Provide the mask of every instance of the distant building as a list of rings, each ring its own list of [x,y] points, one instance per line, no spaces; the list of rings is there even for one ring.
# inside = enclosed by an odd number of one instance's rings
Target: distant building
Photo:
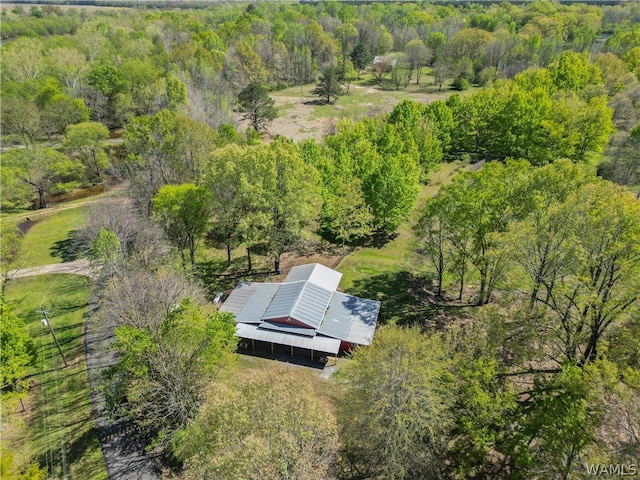
[[[397,58],[393,58],[386,56],[375,56],[373,62],[374,65],[380,64],[384,64],[393,67],[395,67],[397,62]]]
[[[308,351],[311,356],[335,355],[356,345],[369,345],[372,341],[380,308],[380,302],[344,294],[336,291],[343,274],[317,263],[293,267],[283,283],[268,283],[240,282],[219,310],[234,313],[237,322],[235,335],[255,347],[256,343],[269,344],[273,352],[274,345],[288,346],[293,354],[295,349]]]

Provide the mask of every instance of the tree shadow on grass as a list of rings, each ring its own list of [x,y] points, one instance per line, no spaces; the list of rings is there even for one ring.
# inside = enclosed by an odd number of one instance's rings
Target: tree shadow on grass
[[[99,446],[97,435],[94,428],[86,428],[82,434],[71,439],[71,443],[69,447],[69,451],[67,454],[67,460],[72,464],[82,459],[84,456],[87,449],[92,446],[97,449],[98,444]],[[83,425],[91,422],[91,417],[81,419],[80,424]]]
[[[418,326],[428,329],[440,329],[446,326],[450,321],[465,317],[462,307],[448,305],[436,297],[434,293],[432,275],[417,275],[404,271],[378,275],[355,281],[349,293],[366,298],[381,301],[381,307],[378,321],[379,325],[391,323],[403,326]]]
[[[327,100],[321,99],[315,99],[317,100],[312,100],[303,102],[304,105],[313,105],[317,106],[320,105],[324,105],[333,104],[330,102],[325,101]]]
[[[383,231],[375,232],[372,235],[344,242],[336,237],[333,233],[327,230],[319,230],[318,233],[323,240],[335,246],[335,248],[342,248],[349,247],[353,248],[358,246],[374,248],[381,248],[398,237],[398,232],[388,233]]]
[[[394,240],[398,237],[398,233],[396,232],[389,233],[384,231],[380,231],[373,234],[364,244],[365,247],[378,248],[382,248],[388,243]]]
[[[250,272],[247,271],[245,259],[240,258],[232,260],[232,265],[228,268],[225,260],[217,260],[199,263],[194,271],[195,275],[202,281],[206,288],[209,295],[213,298],[219,292],[228,292],[234,289],[239,281],[267,282],[277,273],[272,270],[255,269]]]
[[[69,233],[68,238],[55,242],[51,249],[52,256],[61,258],[63,263],[73,261],[79,259],[79,251],[77,237],[80,230],[74,230]]]

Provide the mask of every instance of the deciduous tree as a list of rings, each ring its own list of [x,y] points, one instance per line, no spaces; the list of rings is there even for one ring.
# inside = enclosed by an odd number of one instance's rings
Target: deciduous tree
[[[289,250],[303,239],[310,226],[317,220],[320,208],[317,173],[312,166],[305,164],[293,142],[282,137],[278,137],[267,147],[259,147],[251,154],[256,156],[254,167],[262,186],[265,212],[267,220],[265,233],[265,238],[274,257],[274,271],[280,271],[280,256]]]
[[[507,230],[511,221],[522,216],[526,206],[521,201],[524,182],[529,166],[527,162],[507,162],[506,166],[495,162],[483,166],[479,171],[458,174],[450,185],[444,186],[441,190],[439,196],[428,201],[436,204],[426,211],[446,215],[446,221],[452,240],[452,244],[466,262],[470,262],[478,272],[480,279],[480,287],[477,297],[477,305],[483,305],[489,302],[491,294],[497,283],[503,276],[506,265],[505,249],[499,234]]]
[[[84,164],[91,173],[90,175],[102,181],[102,174],[108,165],[108,159],[104,150],[105,142],[109,137],[109,129],[104,125],[97,122],[85,122],[72,125],[68,125],[63,143],[63,147],[69,151],[78,152]]]
[[[405,54],[409,67],[409,77],[411,78],[415,69],[416,74],[416,85],[419,85],[423,67],[426,66],[429,60],[429,51],[421,39],[414,39],[407,43],[405,47]]]
[[[151,117],[143,116],[132,119],[124,136],[124,148],[127,153],[121,168],[123,175],[130,180],[131,194],[140,211],[147,215],[151,215],[152,199],[163,185],[198,182],[203,173],[208,156],[219,140],[217,132],[206,125],[186,116],[165,110]]]
[[[18,227],[13,223],[7,222],[2,227],[2,241],[0,244],[0,290],[2,290],[4,283],[9,277],[10,272],[21,267],[22,260],[24,259],[23,242],[23,237]]]
[[[570,90],[576,92],[580,91],[589,83],[601,83],[601,74],[599,70],[596,66],[591,64],[587,56],[570,51],[565,51],[550,65],[549,69],[555,85],[559,90]]]
[[[545,257],[537,256],[533,270],[527,270],[533,277],[532,303],[542,307],[546,328],[556,336],[553,358],[566,360],[578,364],[585,364],[597,360],[603,338],[608,328],[635,313],[640,286],[637,281],[640,264],[640,228],[637,221],[640,217],[640,206],[631,193],[622,188],[601,180],[588,183],[570,194],[562,204],[548,207],[544,212],[524,221],[521,231],[529,230],[532,235],[520,248],[543,239],[541,244],[553,249]],[[532,224],[535,218],[543,219]]]
[[[77,249],[91,257],[103,230],[117,235],[118,242],[108,234],[104,245],[111,259],[117,263],[102,273],[122,273],[131,270],[155,269],[163,265],[172,264],[175,260],[169,257],[170,247],[161,228],[142,215],[127,201],[118,198],[107,199],[89,207],[86,223],[77,236]],[[120,255],[113,255],[111,248],[116,242],[119,246]],[[109,280],[111,275],[107,275],[105,280]]]
[[[179,457],[185,462],[186,479],[203,480],[207,478],[261,480],[322,480],[330,477],[338,448],[338,426],[330,404],[316,392],[317,379],[312,379],[304,372],[287,369],[264,370],[237,376],[233,382],[219,382],[214,385],[200,414],[177,440]]]
[[[345,458],[358,475],[375,478],[379,476],[390,479],[420,479],[439,478],[443,472],[443,459],[448,441],[452,419],[449,413],[451,399],[447,394],[446,379],[447,360],[442,346],[437,337],[429,337],[413,330],[387,326],[377,330],[373,343],[368,347],[355,349],[351,363],[344,371],[345,384],[348,388],[345,399],[340,405],[341,434]]]
[[[25,148],[8,150],[3,156],[2,178],[4,186],[16,186],[13,180],[17,179],[22,184],[26,186],[36,194],[38,200],[33,202],[39,208],[46,208],[47,205],[45,195],[49,193],[54,186],[62,186],[67,182],[79,180],[82,175],[82,164],[67,157],[54,149],[31,146]]]
[[[3,302],[0,305],[0,337],[2,348],[0,352],[0,383],[2,387],[2,398],[3,402],[13,398],[18,398],[26,396],[28,385],[28,379],[26,379],[27,369],[33,361],[32,341],[22,320],[16,316],[8,305]]]
[[[52,135],[63,134],[68,126],[89,120],[89,110],[82,99],[77,99],[62,93],[57,93],[47,100],[43,107],[41,115],[41,122],[44,130],[47,135]]]
[[[180,185],[166,185],[160,188],[159,192],[153,199],[154,215],[156,219],[162,226],[169,237],[177,246],[184,263],[184,249],[188,248],[192,267],[195,266],[195,253],[199,239],[207,230],[212,212],[212,208],[210,195],[206,188],[197,186],[193,184],[184,184]]]
[[[175,434],[186,426],[197,415],[206,386],[231,359],[236,342],[234,322],[230,314],[216,311],[212,306],[202,306],[188,298],[182,298],[178,304],[173,304],[166,316],[154,319],[158,329],[137,328],[129,324],[116,328],[115,348],[118,353],[119,362],[108,370],[105,379],[107,387],[107,404],[117,416],[123,416],[133,421],[140,434],[151,444],[167,446]]]

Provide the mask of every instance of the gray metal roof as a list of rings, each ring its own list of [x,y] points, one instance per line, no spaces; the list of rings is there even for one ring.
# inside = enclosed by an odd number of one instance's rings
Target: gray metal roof
[[[369,345],[372,341],[379,312],[381,302],[361,298],[345,294],[338,292],[334,292],[332,296],[324,319],[317,332],[327,335],[346,341],[362,345]]]
[[[240,282],[227,298],[220,308],[220,311],[225,311],[237,315],[244,309],[252,295],[254,294],[258,284],[247,282]]]
[[[294,306],[305,286],[305,282],[301,281],[299,282],[278,285],[279,289],[262,317],[264,319],[272,319],[289,317],[290,316]]]
[[[257,283],[241,282],[229,296],[220,309],[222,311],[227,311],[234,314],[237,322],[250,323],[260,323],[263,315],[269,305],[280,288],[280,284],[272,283]]]
[[[263,322],[259,324],[259,328],[264,329],[299,335],[302,335],[311,337],[316,335],[316,331],[312,328],[308,328],[291,325],[286,325],[268,322]]]
[[[342,277],[342,273],[336,271],[317,263],[301,265],[292,268],[285,279],[284,283],[289,283],[301,281],[308,281],[318,286],[330,291],[335,291],[337,288]]]
[[[287,279],[297,278],[301,279],[280,284],[274,283],[257,283],[241,282],[229,296],[220,309],[234,314],[238,324],[250,324],[257,329],[280,335],[312,337],[313,335],[322,337],[326,336],[338,341],[342,340],[361,345],[368,345],[372,341],[380,308],[380,302],[361,298],[326,289],[312,280],[317,273],[321,277],[339,281],[341,274],[323,277],[325,270],[333,271],[317,263],[293,268]],[[307,328],[285,324],[274,320],[292,318],[312,328]],[[266,340],[287,345],[292,345],[282,341]],[[332,352],[328,350],[317,349],[323,351]],[[263,339],[254,337],[245,338]]]
[[[299,282],[287,283],[281,285],[273,300],[264,313],[262,320],[277,319],[290,317],[304,324],[314,328],[319,327],[332,294],[332,292],[308,281],[297,281]]]
[[[241,338],[250,339],[311,350],[327,353],[338,354],[340,346],[340,340],[317,335],[313,337],[308,337],[266,330],[258,328],[255,324],[236,323],[236,335]]]
[[[331,296],[332,292],[307,281],[305,286],[293,307],[291,317],[314,328],[318,327],[322,321]]]

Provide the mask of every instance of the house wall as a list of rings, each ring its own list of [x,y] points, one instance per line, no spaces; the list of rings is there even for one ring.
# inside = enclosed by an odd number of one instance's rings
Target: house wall
[[[340,348],[339,352],[347,352],[352,350],[356,345],[351,342],[343,341],[341,341]]]

